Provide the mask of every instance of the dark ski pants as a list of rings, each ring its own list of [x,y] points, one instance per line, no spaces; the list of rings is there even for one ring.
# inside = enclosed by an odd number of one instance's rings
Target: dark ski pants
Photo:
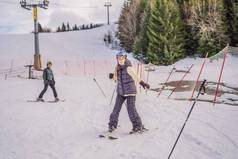
[[[46,92],[48,88],[49,85],[53,91],[54,97],[57,98],[57,93],[55,87],[56,86],[52,83],[45,83],[44,88],[41,93],[40,92],[39,98],[43,98],[43,97]]]
[[[134,96],[126,96],[117,95],[116,102],[113,111],[110,116],[109,128],[110,127],[114,126],[113,127],[117,128],[118,122],[119,114],[121,110],[123,104],[127,99],[127,103],[126,105],[130,120],[131,120],[134,129],[135,128],[141,128],[142,126],[142,122],[140,117],[136,109],[135,105],[136,97]]]

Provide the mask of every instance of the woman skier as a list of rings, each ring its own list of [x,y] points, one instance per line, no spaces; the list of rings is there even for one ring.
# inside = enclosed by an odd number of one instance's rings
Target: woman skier
[[[109,78],[114,80],[117,81],[117,93],[116,102],[113,111],[110,116],[109,127],[109,132],[112,132],[117,129],[119,113],[120,113],[122,106],[126,99],[127,103],[126,105],[130,120],[132,123],[133,128],[131,132],[132,133],[141,132],[146,128],[144,128],[140,117],[137,111],[135,106],[137,90],[136,89],[135,81],[137,81],[145,90],[145,88],[149,89],[150,85],[146,83],[138,77],[133,68],[131,62],[127,59],[127,55],[123,52],[119,52],[116,57],[117,57],[117,63],[118,63],[115,69],[115,72],[109,74]]]

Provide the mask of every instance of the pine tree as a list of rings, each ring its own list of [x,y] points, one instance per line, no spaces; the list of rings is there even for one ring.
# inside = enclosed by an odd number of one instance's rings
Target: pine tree
[[[69,22],[67,22],[67,31],[71,31],[71,28]]]
[[[85,29],[85,25],[84,24],[81,26],[81,30],[84,30]]]
[[[62,23],[62,26],[61,31],[64,32],[66,31],[66,27],[64,23]]]
[[[43,32],[43,29],[40,23],[38,23],[38,32],[41,33]]]
[[[59,27],[58,26],[56,32],[61,32],[61,28]]]
[[[209,55],[215,54],[225,47],[228,41],[227,35],[225,33],[227,29],[227,27],[224,22],[222,17],[222,12],[223,4],[221,0],[189,0],[188,5],[187,13],[189,16],[189,20],[188,18],[189,24],[193,29],[197,31],[198,41],[198,47],[196,51],[199,54],[205,54],[209,51]]]
[[[225,23],[227,27],[226,33],[229,39],[229,42],[231,46],[236,46],[238,43],[238,0],[232,0],[226,1],[228,0],[223,0],[223,7],[224,5],[223,14],[223,18]]]
[[[233,6],[234,14],[235,23],[234,26],[234,31],[233,42],[234,44],[233,45],[238,47],[238,0],[234,0]]]
[[[140,28],[139,28],[140,30],[137,36],[136,36],[133,48],[133,52],[136,57],[141,58],[141,57],[144,58],[146,57],[146,55],[148,47],[148,38],[147,34],[148,28],[148,24],[151,12],[151,1],[149,0],[148,1],[144,1],[144,2],[141,9],[143,12],[142,18],[141,19]]]
[[[199,34],[198,29],[197,29],[190,24],[190,18],[191,14],[189,12],[188,14],[188,9],[191,5],[190,6],[191,1],[185,0],[177,0],[179,7],[182,20],[183,24],[182,25],[184,26],[182,26],[184,34],[184,47],[186,56],[190,56],[195,54],[197,51],[198,46],[199,42]]]
[[[199,18],[200,17],[201,22],[198,24],[199,28],[200,35],[198,52],[201,53],[206,54],[204,53],[209,52],[211,56],[212,55],[217,53],[227,45],[228,41],[228,37],[225,33],[227,29],[227,27],[222,18],[222,4],[221,0],[209,0],[211,1],[202,0],[204,5],[205,6],[201,6],[201,4],[197,3],[198,7],[200,7],[202,12],[198,13],[197,13]]]
[[[78,26],[75,24],[73,27],[73,31],[79,30]]]
[[[144,0],[132,0],[130,1],[125,1],[122,10],[119,20],[118,35],[119,40],[120,38],[121,45],[127,52],[131,52],[133,51],[133,47],[135,40],[136,36],[139,34],[140,28],[140,23],[143,11],[142,9],[141,11],[142,2],[143,4]]]
[[[167,65],[173,63],[184,56],[184,51],[183,46],[184,40],[182,28],[182,21],[181,19],[179,10],[178,5],[175,0],[152,0],[151,9],[151,15],[149,21],[148,32],[147,32],[149,40],[148,55],[148,62],[151,62],[157,64],[163,64]]]
[[[90,29],[94,28],[92,23],[90,23]]]
[[[130,1],[125,1],[123,5],[123,6],[120,17],[119,16],[118,29],[118,37],[120,40],[121,45],[125,50],[129,52],[131,51],[131,47],[129,43],[130,40],[129,35],[128,35],[126,26],[127,26],[126,22],[128,11],[129,13],[129,7]]]
[[[45,27],[43,28],[43,32],[48,33],[52,32],[51,28]]]
[[[234,37],[234,41],[232,42],[234,42],[234,46],[237,46],[238,48],[238,0],[234,0],[233,6],[234,12],[235,22],[234,27],[235,25],[234,30],[235,28],[234,32],[234,36],[232,37]]]

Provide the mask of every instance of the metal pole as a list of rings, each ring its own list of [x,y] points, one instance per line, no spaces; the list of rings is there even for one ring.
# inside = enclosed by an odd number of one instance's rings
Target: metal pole
[[[109,106],[110,105],[111,106],[114,96],[114,95],[116,91],[117,85],[116,85],[113,91],[112,96],[110,102]]]
[[[107,25],[110,25],[110,12],[109,7],[113,6],[112,5],[111,2],[106,2],[104,6],[107,7]]]
[[[142,79],[142,72],[143,66],[141,61],[140,68],[140,79]],[[140,87],[140,94],[141,92],[142,88],[141,90],[141,84]]]
[[[35,50],[34,59],[34,68],[39,71],[41,70],[41,58],[39,46],[39,42],[38,27],[37,10],[38,7],[45,9],[47,9],[49,5],[49,1],[47,0],[43,0],[43,2],[38,1],[37,3],[27,3],[26,0],[21,0],[20,3],[21,7],[28,10],[32,10],[30,9],[33,8],[33,12],[34,26],[34,46]]]
[[[38,27],[37,20],[38,22],[37,17],[37,7],[35,4],[33,7],[34,21],[34,33],[35,47],[35,55],[39,55],[39,51],[40,53],[39,48],[39,40],[38,31]]]
[[[170,159],[170,158],[172,155],[175,148],[177,144],[184,129],[189,118],[191,114],[198,99],[200,94],[201,94],[202,89],[203,89],[206,82],[206,80],[204,80],[200,87],[199,91],[195,100],[188,114],[186,119],[180,132],[176,140],[175,144],[174,144],[172,149],[168,157],[168,159]]]
[[[39,44],[39,37],[38,28],[37,9],[37,5],[34,5],[33,7],[34,23],[34,43],[35,49],[34,62],[34,66],[36,70],[40,70],[41,68],[41,64]]]
[[[93,79],[96,84],[105,98],[106,98],[106,96],[103,90],[97,81],[95,77],[94,79]]]
[[[110,25],[110,18],[109,20],[110,15],[109,10],[109,6],[107,6],[107,13],[108,21],[108,25]]]

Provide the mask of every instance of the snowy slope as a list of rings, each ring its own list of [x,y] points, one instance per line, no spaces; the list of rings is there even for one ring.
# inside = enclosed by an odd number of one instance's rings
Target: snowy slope
[[[76,74],[74,70],[69,74],[58,74],[56,78],[56,85],[60,98],[67,100],[63,103],[26,103],[27,100],[35,99],[42,88],[42,80],[29,80],[18,78],[0,79],[0,159],[80,159],[93,159],[97,158],[110,159],[163,159],[167,158],[192,103],[188,101],[177,101],[172,98],[181,97],[188,98],[192,92],[176,92],[169,101],[167,97],[170,91],[164,91],[160,97],[156,97],[157,93],[149,90],[147,96],[144,90],[137,96],[137,107],[145,126],[151,130],[143,135],[127,135],[131,128],[125,107],[122,110],[119,123],[120,127],[116,134],[120,139],[113,141],[99,139],[98,135],[107,130],[108,117],[113,107],[109,105],[112,92],[115,86],[114,82],[107,79],[107,72],[113,70],[114,56],[115,52],[106,47],[101,39],[107,30],[107,26],[92,30],[72,33],[46,34],[41,36],[41,47],[46,59],[54,59],[57,63],[66,59],[74,61],[90,58],[94,59],[96,63],[103,60],[108,60],[112,64],[96,66],[97,74]],[[174,159],[236,159],[238,155],[238,130],[237,126],[238,120],[238,107],[222,104],[214,106],[210,103],[198,102],[184,131],[172,157]],[[32,35],[0,35],[0,54],[1,68],[8,68],[12,58],[17,60],[21,66],[25,61],[30,61],[32,52],[31,43]],[[231,57],[226,66],[222,81],[237,88],[238,73],[234,70],[238,65],[237,58]],[[203,59],[185,59],[175,63],[176,69],[185,69],[192,64],[196,64],[186,80],[195,80]],[[149,82],[153,88],[157,88],[159,83],[163,83],[171,70],[172,66],[158,67],[157,71],[150,74]],[[210,81],[216,81],[218,77],[221,61],[207,64],[201,78],[206,78]],[[93,80],[94,76],[106,93],[107,97],[103,97]],[[181,73],[174,73],[170,80],[178,80],[184,75]],[[52,100],[52,93],[50,89],[45,96],[46,100]],[[206,95],[201,98],[213,99],[212,95]],[[55,72],[61,67],[55,67]],[[146,79],[145,74],[142,78]]]
[[[70,61],[77,61],[87,59],[99,59],[104,60],[113,59],[115,51],[112,51],[105,46],[103,40],[104,35],[109,31],[107,30],[113,31],[116,26],[107,26],[96,28],[92,30],[63,33],[40,34],[40,51],[43,59],[44,65],[48,59],[59,63],[66,60]],[[10,35],[0,35],[0,56],[1,54],[0,63],[0,68],[9,68],[12,59],[14,62],[14,66],[20,66],[24,64],[28,64],[32,63],[32,59],[34,54],[34,35],[32,34],[14,35]]]

